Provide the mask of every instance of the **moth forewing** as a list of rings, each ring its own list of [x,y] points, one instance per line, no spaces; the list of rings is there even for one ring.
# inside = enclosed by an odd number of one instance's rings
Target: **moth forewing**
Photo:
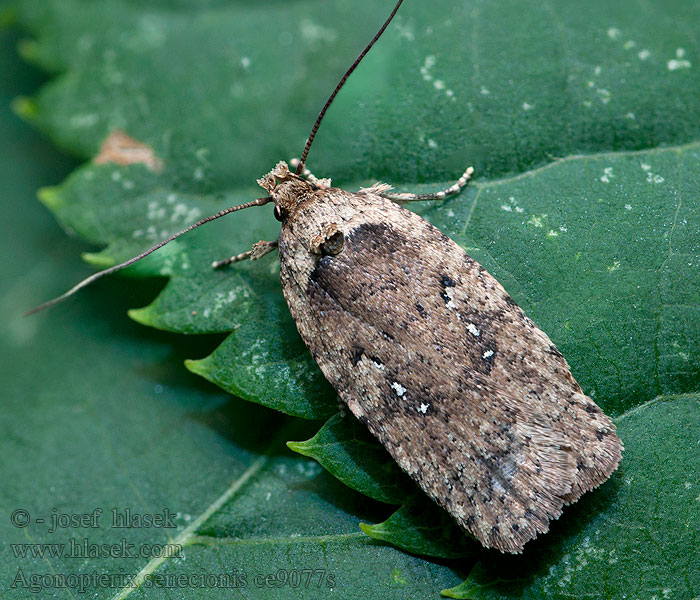
[[[604,481],[619,463],[621,447],[611,420],[580,390],[566,362],[547,336],[516,306],[499,283],[453,241],[417,215],[368,190],[353,194],[336,188],[313,190],[310,185],[283,223],[279,244],[283,292],[301,335],[317,363],[354,415],[368,427],[405,471],[468,532],[488,547],[519,553],[526,542],[548,529],[549,521],[561,515],[562,506]],[[341,252],[325,255],[318,248],[327,231],[341,231],[345,240]]]

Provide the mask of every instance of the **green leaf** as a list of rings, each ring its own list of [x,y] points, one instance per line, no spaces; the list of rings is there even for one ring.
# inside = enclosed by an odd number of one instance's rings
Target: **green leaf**
[[[351,417],[344,418],[337,414],[330,418],[313,438],[303,442],[287,442],[288,446],[297,453],[314,458],[329,472],[346,485],[370,497],[383,502],[398,504],[403,503],[407,497],[415,492],[415,486],[411,481],[398,467],[388,453],[358,421]]]
[[[442,558],[457,558],[481,554],[484,550],[480,543],[465,536],[447,513],[441,510],[436,511],[434,503],[422,494],[416,494],[384,522],[372,525],[361,523],[360,527],[366,534],[375,539],[387,542],[412,553]]]
[[[697,21],[700,7],[683,2],[607,3],[596,0],[583,12],[576,3],[453,2],[405,3],[395,21],[337,98],[311,152],[309,167],[349,189],[380,179],[417,191],[440,188],[473,161],[478,177],[466,193],[442,203],[416,208],[490,270],[564,353],[586,391],[611,415],[626,415],[654,397],[697,391],[700,372],[698,162],[698,49],[694,32],[677,24]],[[165,167],[157,174],[142,166],[86,165],[41,197],[65,228],[107,248],[87,259],[102,266],[122,260],[202,216],[255,197],[254,179],[301,147],[318,108],[338,77],[386,15],[387,7],[370,0],[263,5],[212,1],[195,5],[176,1],[88,3],[77,0],[21,0],[19,17],[38,37],[21,45],[23,56],[59,74],[33,98],[15,103],[22,114],[60,145],[85,158],[95,156],[106,135],[119,128],[151,147]],[[129,313],[143,324],[182,333],[232,333],[210,357],[188,363],[189,368],[242,397],[300,417],[325,418],[334,411],[335,399],[298,339],[282,301],[274,259],[213,272],[210,262],[243,251],[258,239],[273,239],[278,229],[267,208],[244,211],[183,238],[130,269],[132,276],[167,275],[168,283],[153,304]],[[369,496],[394,485],[377,478],[383,459],[367,459],[346,475],[357,443],[352,435],[334,444],[312,444],[315,458]],[[430,525],[440,512],[411,521],[401,511],[372,532],[403,547],[446,557],[449,551]],[[586,498],[604,518],[609,484]],[[574,532],[587,524],[572,516],[572,547],[583,545]],[[629,555],[644,551],[631,544]]]

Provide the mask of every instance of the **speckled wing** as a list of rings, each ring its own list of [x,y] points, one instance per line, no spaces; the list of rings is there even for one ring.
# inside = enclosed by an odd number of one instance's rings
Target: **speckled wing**
[[[318,200],[303,202],[283,226],[279,244],[283,292],[301,335],[320,368],[356,417],[368,427],[405,471],[468,532],[488,547],[516,553],[561,514],[562,506],[606,480],[619,462],[622,447],[611,421],[592,400],[583,394],[559,351],[510,298],[500,284],[453,241],[423,219],[368,190],[353,194],[333,188],[320,192]],[[344,246],[338,254],[323,255],[322,242],[335,230],[344,233]]]

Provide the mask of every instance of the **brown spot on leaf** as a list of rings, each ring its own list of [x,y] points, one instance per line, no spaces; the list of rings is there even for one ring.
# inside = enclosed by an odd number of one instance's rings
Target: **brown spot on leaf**
[[[119,165],[140,164],[144,164],[152,171],[157,173],[163,170],[163,161],[156,157],[151,147],[130,137],[123,130],[113,130],[102,143],[98,154],[94,159],[95,164],[100,164],[115,163]]]

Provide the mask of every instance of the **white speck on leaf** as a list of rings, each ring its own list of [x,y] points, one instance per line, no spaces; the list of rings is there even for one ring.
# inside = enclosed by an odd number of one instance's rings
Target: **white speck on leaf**
[[[672,59],[667,62],[667,67],[669,71],[677,71],[675,70],[690,68],[691,66],[690,61],[683,59],[684,60]]]
[[[543,226],[543,219],[548,215],[544,214],[546,215],[537,216],[533,216],[529,219],[527,223],[537,228],[542,228]]]
[[[70,123],[71,127],[76,128],[86,128],[90,127],[94,125],[98,122],[98,115],[94,113],[89,114],[75,115],[70,119]]]
[[[308,19],[304,19],[300,24],[301,35],[311,43],[321,41],[328,43],[335,41],[337,37],[337,33],[333,30],[314,23]]]

